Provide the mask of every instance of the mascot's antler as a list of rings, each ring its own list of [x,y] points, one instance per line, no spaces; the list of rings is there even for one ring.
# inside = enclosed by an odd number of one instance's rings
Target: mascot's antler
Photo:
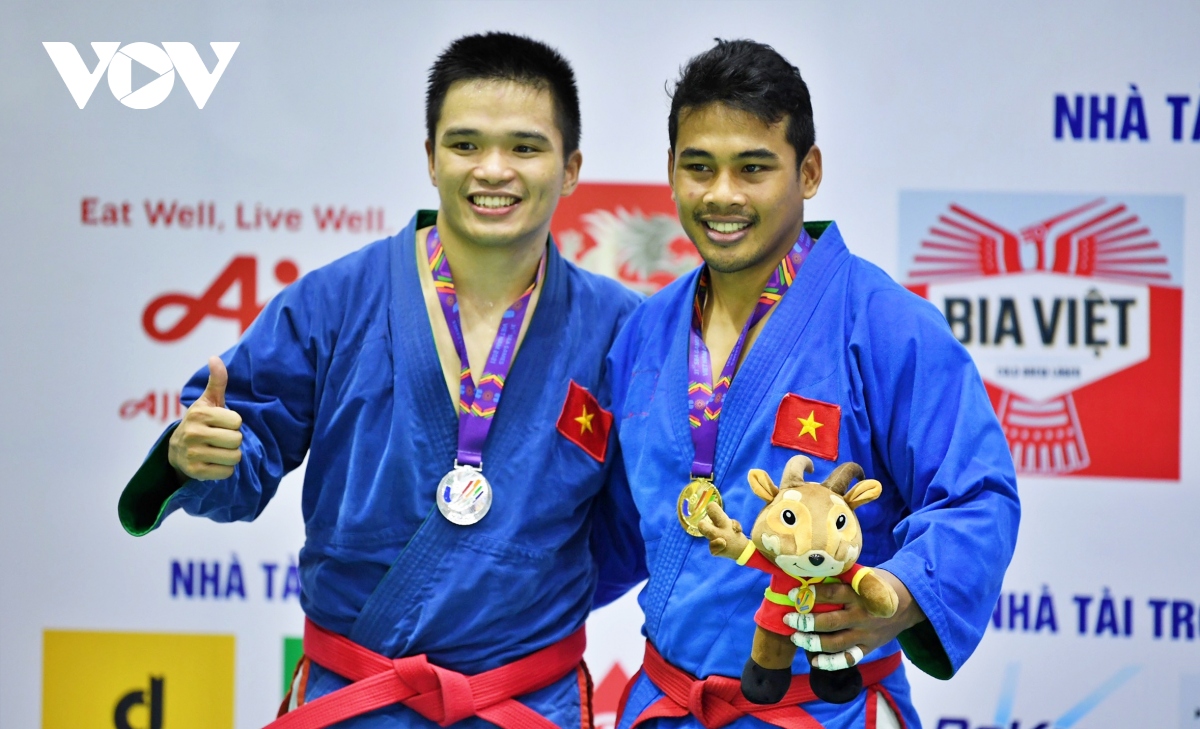
[[[862,480],[865,476],[864,470],[857,463],[847,462],[837,467],[825,480],[822,485],[828,487],[834,493],[843,496],[853,480]]]
[[[779,488],[782,489],[801,485],[805,482],[804,473],[813,473],[814,469],[812,461],[806,456],[798,455],[790,458],[785,467]]]

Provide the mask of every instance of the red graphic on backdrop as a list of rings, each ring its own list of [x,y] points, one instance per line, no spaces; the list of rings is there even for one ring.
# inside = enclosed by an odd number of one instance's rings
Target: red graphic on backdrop
[[[1168,262],[1164,255],[1145,255],[1161,248],[1150,232],[1124,204],[1105,204],[1103,197],[1013,232],[957,204],[951,204],[949,209],[929,231],[929,238],[921,243],[925,253],[915,256],[914,262],[922,265],[909,272],[914,280],[932,280],[944,277],[960,278],[976,275],[990,276],[1034,270],[1076,275],[1151,281],[1170,280],[1170,273],[1162,269]],[[1031,247],[1037,256],[1032,266],[1023,265],[1022,247]]]
[[[1042,475],[1073,474],[1177,479],[1179,475],[1179,423],[1182,296],[1171,284],[1170,262],[1151,228],[1124,204],[1098,198],[1013,230],[955,202],[930,227],[911,263],[909,288],[942,307],[952,330],[976,360],[1006,435],[1018,472]]]
[[[616,725],[616,716],[622,694],[629,678],[619,663],[614,663],[604,677],[596,686],[593,696],[593,706],[594,722],[596,729],[613,729]]]
[[[258,302],[257,287],[258,278],[256,257],[239,255],[232,260],[205,292],[197,296],[181,293],[167,293],[152,300],[144,310],[142,320],[143,328],[151,338],[161,342],[173,342],[187,336],[207,317],[230,319],[239,322],[239,333],[244,333],[265,305]],[[286,286],[299,278],[299,269],[292,260],[282,259],[275,265],[274,274],[277,281]],[[165,309],[183,310],[173,324],[163,327],[159,325],[159,315]],[[222,299],[236,286],[238,290],[237,305],[232,307],[223,304]]]
[[[581,183],[573,194],[560,202],[552,224],[553,235],[564,255],[588,270],[610,276],[643,293],[653,293],[700,264],[702,260],[680,225],[668,185],[609,183]]]

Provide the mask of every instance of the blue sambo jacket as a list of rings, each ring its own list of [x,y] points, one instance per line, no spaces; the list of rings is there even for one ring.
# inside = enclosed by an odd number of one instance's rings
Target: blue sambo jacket
[[[771,444],[779,407],[788,393],[841,408],[833,461],[811,455],[818,483],[840,463],[854,461],[882,484],[882,497],[856,510],[864,533],[860,563],[888,570],[904,582],[929,619],[864,658],[873,661],[903,648],[916,665],[945,679],[958,669],[981,640],[1015,546],[1019,510],[1013,466],[1004,437],[972,360],[934,307],[901,287],[879,269],[849,253],[835,224],[808,224],[816,245],[738,369],[721,414],[714,475],[729,515],[749,526],[764,504],[747,485],[748,470],[761,467],[779,481],[786,461],[803,451]],[[639,599],[645,614],[645,634],[665,659],[694,676],[740,676],[750,651],[755,613],[770,579],[765,573],[711,555],[704,539],[685,535],[676,518],[677,496],[688,482],[694,450],[688,424],[688,338],[698,269],[649,299],[633,315],[611,350],[609,369],[625,474],[640,515],[650,579]],[[802,707],[828,728],[862,727],[865,694],[841,707],[815,701]],[[643,675],[632,689],[621,726],[625,727],[663,694]],[[884,681],[910,727],[919,726],[902,667]],[[653,722],[650,727],[700,726],[690,718]],[[746,717],[729,726],[735,729],[766,726]],[[801,651],[794,672],[809,670]]]
[[[435,222],[435,213],[422,211],[398,235],[375,243],[307,275],[273,298],[239,343],[223,355],[230,377],[225,402],[243,417],[243,459],[230,479],[177,485],[165,457],[169,428],[122,496],[119,512],[127,530],[145,534],[176,509],[222,522],[257,518],[274,494],[281,478],[307,458],[302,502],[307,538],[299,557],[303,610],[312,621],[390,657],[424,654],[435,664],[470,675],[495,668],[563,639],[581,626],[592,606],[612,600],[644,577],[644,563],[631,505],[605,486],[611,469],[555,430],[572,381],[597,395],[602,406],[609,407],[602,387],[606,351],[639,298],[613,281],[576,269],[550,245],[544,288],[508,378],[483,454],[484,471],[494,488],[494,506],[480,523],[466,528],[443,550],[410,543],[425,519],[442,520],[434,504],[434,488],[455,462],[458,418],[446,387],[418,278],[431,274],[416,263],[415,231]],[[582,717],[576,674],[521,700],[562,727],[578,727]],[[350,727],[425,727],[434,725],[402,706],[347,721]],[[368,619],[360,615],[388,568],[403,559],[403,593],[375,600]],[[346,681],[314,665],[306,692],[309,701],[342,686]],[[189,380],[182,397],[190,405],[205,389],[208,373],[203,369]],[[477,718],[455,726],[491,726]]]

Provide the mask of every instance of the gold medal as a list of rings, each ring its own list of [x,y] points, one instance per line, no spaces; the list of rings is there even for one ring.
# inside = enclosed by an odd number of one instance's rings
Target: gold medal
[[[719,491],[711,479],[700,478],[692,480],[681,492],[677,504],[677,515],[681,525],[691,536],[702,536],[697,526],[707,515],[707,507],[709,503],[715,503],[723,507],[723,501]]]
[[[805,586],[800,589],[795,602],[796,612],[803,614],[811,612],[815,604],[815,590],[809,586]]]

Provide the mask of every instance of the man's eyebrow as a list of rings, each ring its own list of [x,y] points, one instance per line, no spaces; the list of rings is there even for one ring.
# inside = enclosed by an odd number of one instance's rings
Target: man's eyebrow
[[[552,142],[545,134],[535,131],[513,131],[510,136],[519,139],[528,140],[540,142],[548,145]]]
[[[766,148],[758,148],[756,149],[746,150],[736,155],[735,159],[763,159],[778,160],[780,156]]]
[[[539,142],[547,145],[551,144],[551,140],[544,134],[538,131],[524,130],[517,130],[509,133],[510,137],[518,139]],[[442,137],[462,137],[483,136],[480,130],[472,128],[459,127],[461,128],[452,128],[445,130]]]
[[[743,151],[734,156],[738,160],[753,159],[763,159],[776,160],[780,159],[777,154],[766,148],[757,148]],[[682,150],[679,155],[680,159],[687,158],[700,158],[709,159],[713,158],[713,154],[705,150],[696,148],[689,147]]]

